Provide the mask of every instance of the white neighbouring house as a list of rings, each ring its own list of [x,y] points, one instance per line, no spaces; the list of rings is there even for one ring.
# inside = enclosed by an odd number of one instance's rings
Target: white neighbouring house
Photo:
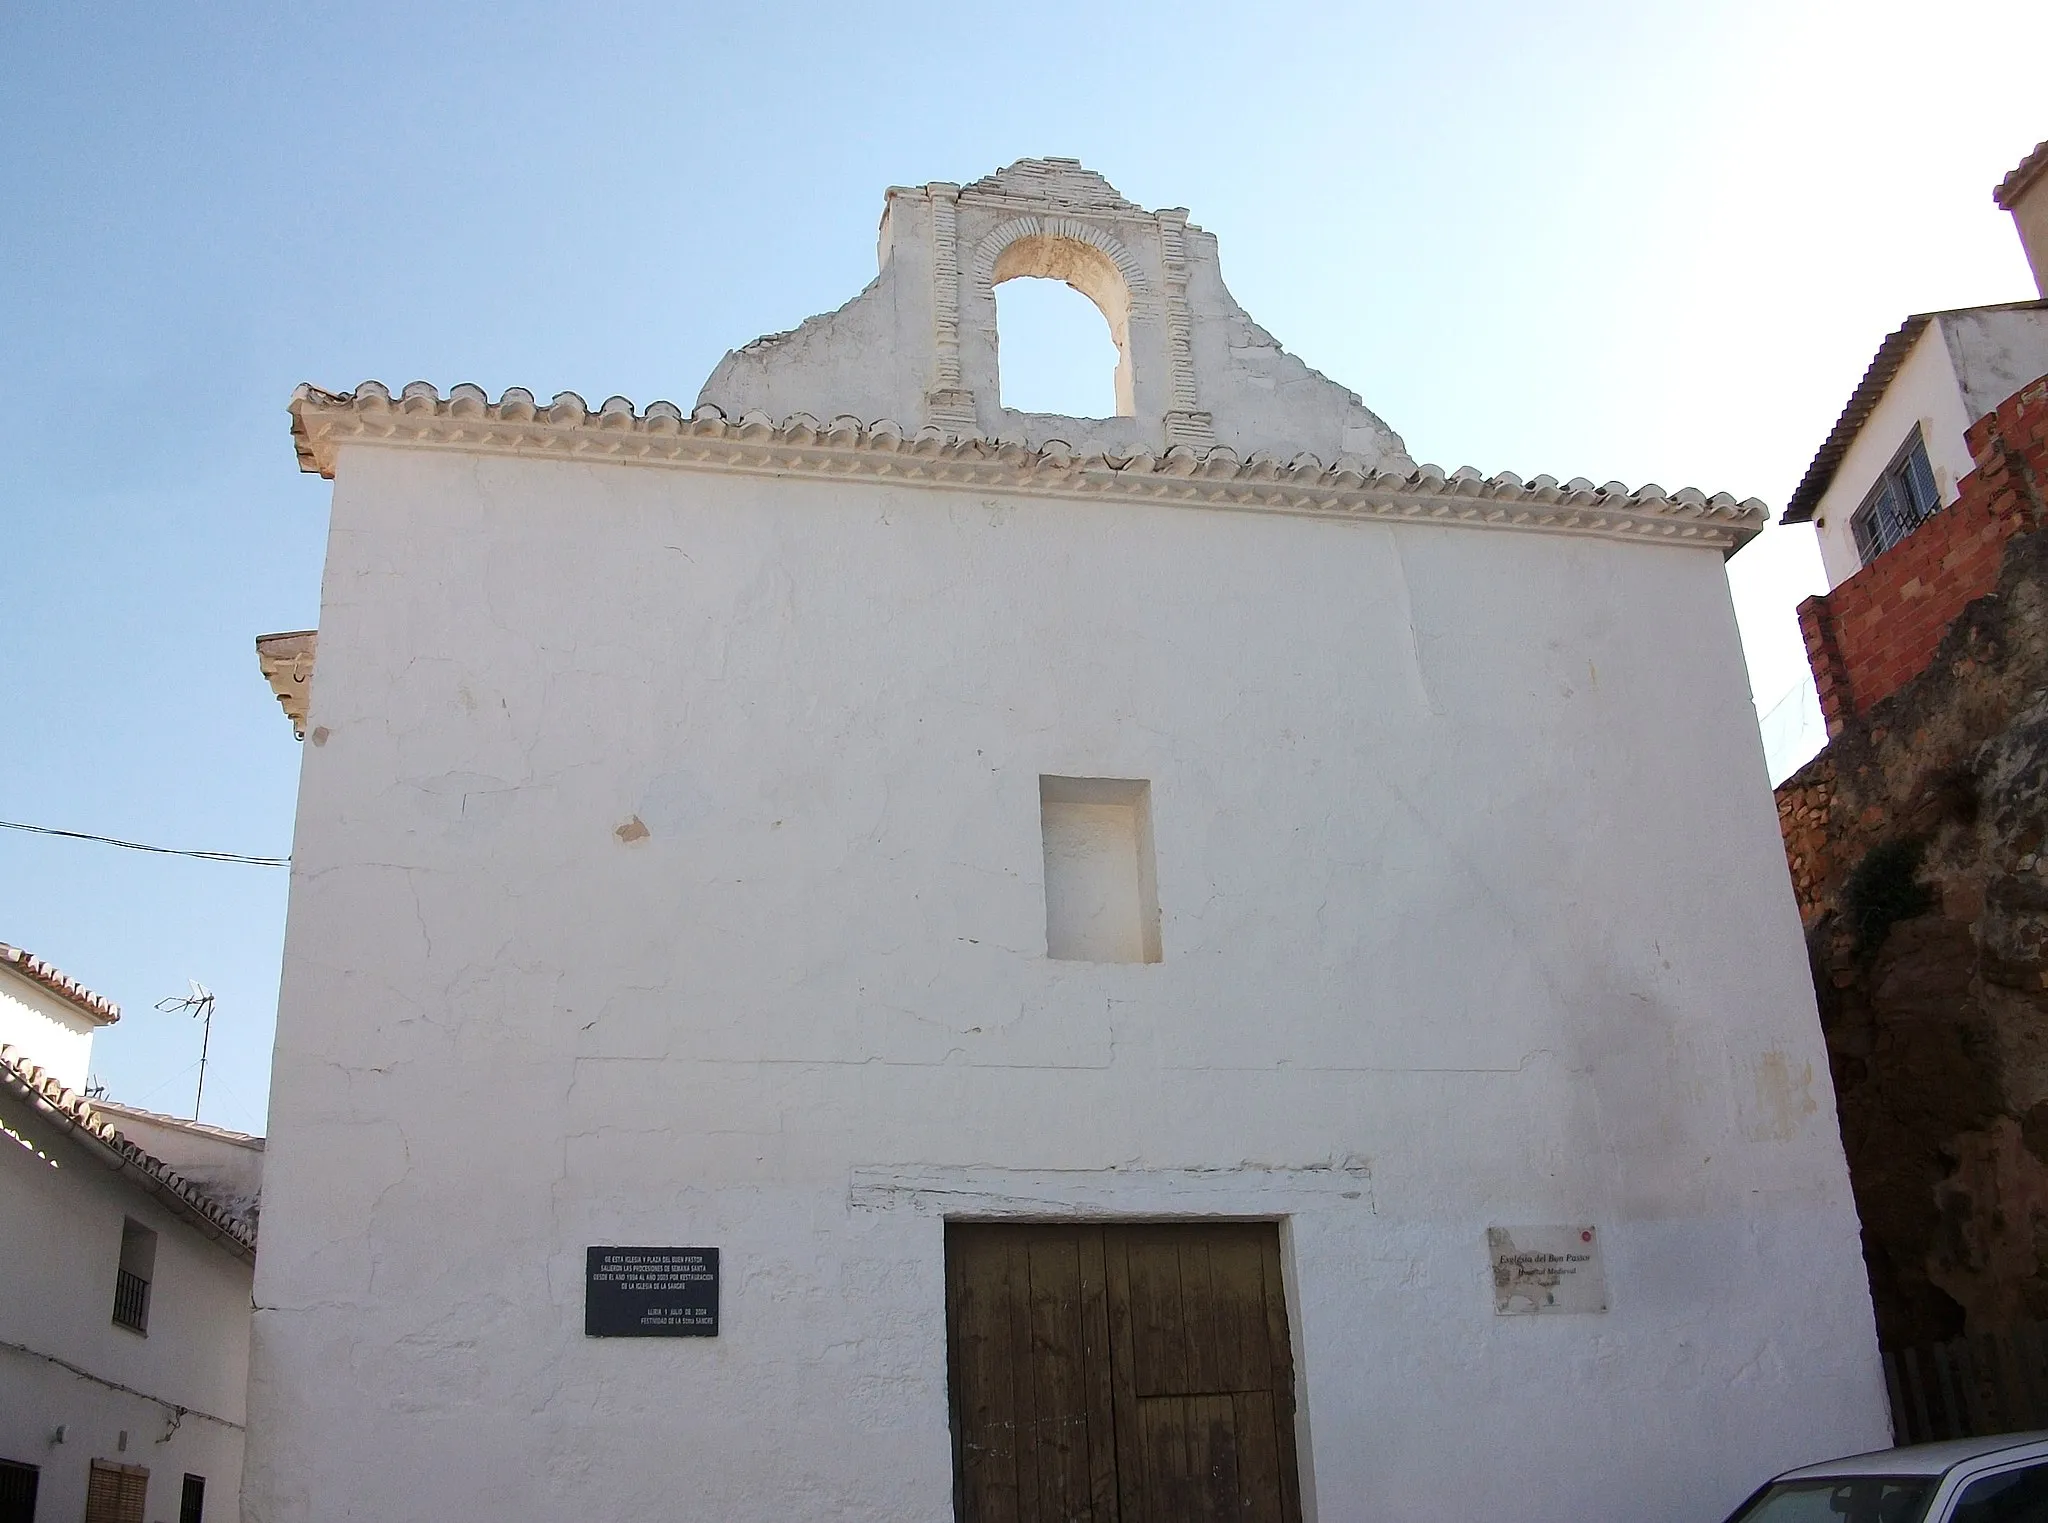
[[[235,1518],[241,1481],[256,1210],[261,1187],[262,1140],[83,1096],[92,1031],[118,1020],[119,1009],[44,962],[16,948],[0,946],[0,1523],[204,1523]]]
[[[2011,214],[2039,292],[2039,299],[1915,314],[1885,339],[1786,506],[1785,523],[1813,522],[1829,587],[1839,586],[1929,517],[1957,500],[1960,481],[1975,468],[1964,436],[1971,425],[2048,369],[2048,141],[2038,145],[1993,190],[1994,204]]]
[[[1886,1442],[1886,1400],[1822,1043],[1722,563],[1765,518],[1729,497],[1419,468],[1360,400],[1282,351],[1228,296],[1212,239],[1178,211],[1145,212],[1071,160],[1026,160],[980,182],[890,190],[877,280],[844,308],[727,356],[694,410],[413,385],[294,397],[300,463],[335,482],[318,641],[294,649],[306,735],[278,1033],[251,1386],[250,1523],[380,1520],[1115,1518],[1668,1518],[1718,1516],[1776,1467]],[[1086,420],[1007,412],[997,392],[995,282],[1049,274],[1094,299],[1119,345],[1118,417]],[[608,1322],[634,1247],[716,1254],[716,1336],[590,1336],[712,1331],[701,1279]]]
[[[0,1045],[13,1047],[22,1054],[30,1054],[48,1076],[68,1088],[82,1091],[88,1083],[93,1033],[119,1020],[119,1008],[24,949],[0,943]]]

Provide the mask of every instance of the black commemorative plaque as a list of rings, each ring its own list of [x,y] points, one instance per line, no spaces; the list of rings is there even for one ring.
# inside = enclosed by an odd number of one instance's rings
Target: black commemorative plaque
[[[605,1247],[587,1248],[585,1333],[592,1337],[663,1337],[718,1336],[719,1250],[714,1247]]]

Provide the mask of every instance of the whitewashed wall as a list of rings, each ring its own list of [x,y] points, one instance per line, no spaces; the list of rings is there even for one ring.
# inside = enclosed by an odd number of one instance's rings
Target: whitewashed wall
[[[1236,1214],[1282,1218],[1300,1369],[1304,1471],[1315,1518],[1715,1518],[1774,1467],[1886,1442],[1883,1392],[1827,1071],[1720,557],[1709,551],[1484,530],[1379,525],[348,446],[340,458],[294,861],[257,1294],[249,1519],[590,1519],[672,1508],[726,1521],[951,1516],[941,1245],[945,1214]],[[1046,958],[1040,775],[1149,779],[1162,961],[1104,966]],[[585,1340],[582,1255],[600,1243],[715,1245],[724,1250],[724,1330],[716,1340]],[[1603,1316],[1495,1316],[1485,1228],[1586,1219],[1603,1230],[1612,1310]]]
[[[1935,315],[1919,336],[1843,458],[1815,510],[1815,524],[1829,587],[1837,586],[1862,567],[1852,528],[1852,517],[1917,425],[1921,431],[1943,507],[1957,500],[1960,480],[1974,468],[1966,436],[1967,428],[2023,386],[2048,372],[2048,303],[1980,307]]]
[[[93,1033],[103,1022],[94,1020],[71,1003],[0,963],[0,1045],[11,1046],[27,1061],[32,1062],[68,1088],[82,1091],[88,1076]]]
[[[1940,322],[1964,396],[1965,407],[1972,423],[2004,402],[2016,391],[2048,373],[2048,301],[2027,302],[1969,309],[1943,314]]]
[[[211,1242],[116,1171],[106,1150],[69,1141],[66,1129],[7,1097],[0,1102],[0,1293],[0,1457],[41,1467],[37,1517],[65,1522],[82,1517],[92,1460],[148,1467],[147,1519],[176,1520],[184,1474],[204,1476],[208,1523],[235,1518],[242,1470],[251,1286],[250,1264]],[[111,1321],[125,1217],[158,1233],[147,1337]]]
[[[1959,480],[1973,468],[1964,435],[1973,415],[1967,411],[1960,383],[1938,320],[1925,327],[1843,458],[1815,510],[1814,521],[1826,576],[1831,589],[1853,575],[1863,565],[1852,527],[1853,515],[1917,425],[1922,433],[1942,506],[1956,500]]]

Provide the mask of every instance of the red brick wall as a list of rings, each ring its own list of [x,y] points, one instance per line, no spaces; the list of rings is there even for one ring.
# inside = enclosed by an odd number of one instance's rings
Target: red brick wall
[[[2006,540],[2020,530],[2048,522],[2048,375],[2023,388],[1973,425],[1966,437],[1976,469],[1960,483],[1958,500],[1826,595],[1806,600],[1797,611],[1830,736],[1924,670],[1949,626],[1968,603],[1995,589]]]

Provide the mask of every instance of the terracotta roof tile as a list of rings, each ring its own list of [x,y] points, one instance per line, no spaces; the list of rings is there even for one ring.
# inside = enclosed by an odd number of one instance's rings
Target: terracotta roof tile
[[[1788,501],[1780,522],[1797,523],[1810,522],[1844,457],[1927,325],[1938,319],[1973,312],[2016,311],[2045,305],[2037,300],[1915,314],[1884,339],[1835,424]]]
[[[0,942],[0,965],[36,983],[67,1001],[101,1025],[112,1024],[120,1019],[119,1006],[86,988],[45,961],[17,947]]]
[[[253,1258],[257,1236],[253,1226],[228,1214],[206,1192],[127,1139],[97,1112],[91,1101],[60,1083],[10,1045],[0,1045],[0,1091],[21,1099],[135,1172],[138,1182],[178,1214],[243,1258]]]
[[[1769,516],[1762,502],[1680,489],[1513,475],[1424,465],[1410,472],[1388,472],[1349,454],[1327,462],[1308,452],[1289,458],[1183,445],[1127,455],[1078,450],[1057,439],[1040,446],[844,416],[826,422],[801,413],[778,421],[755,411],[734,420],[710,404],[686,414],[671,402],[654,402],[643,411],[616,395],[592,411],[579,395],[564,392],[545,405],[519,387],[493,403],[477,385],[458,384],[444,400],[429,382],[409,382],[395,398],[382,383],[367,380],[350,393],[333,394],[302,384],[290,406],[301,469],[332,477],[342,444],[353,443],[577,460],[601,459],[775,476],[806,474],[932,486],[1010,489],[1036,496],[1130,500],[1249,511],[1525,529],[1712,546],[1730,554],[1758,532]]]

